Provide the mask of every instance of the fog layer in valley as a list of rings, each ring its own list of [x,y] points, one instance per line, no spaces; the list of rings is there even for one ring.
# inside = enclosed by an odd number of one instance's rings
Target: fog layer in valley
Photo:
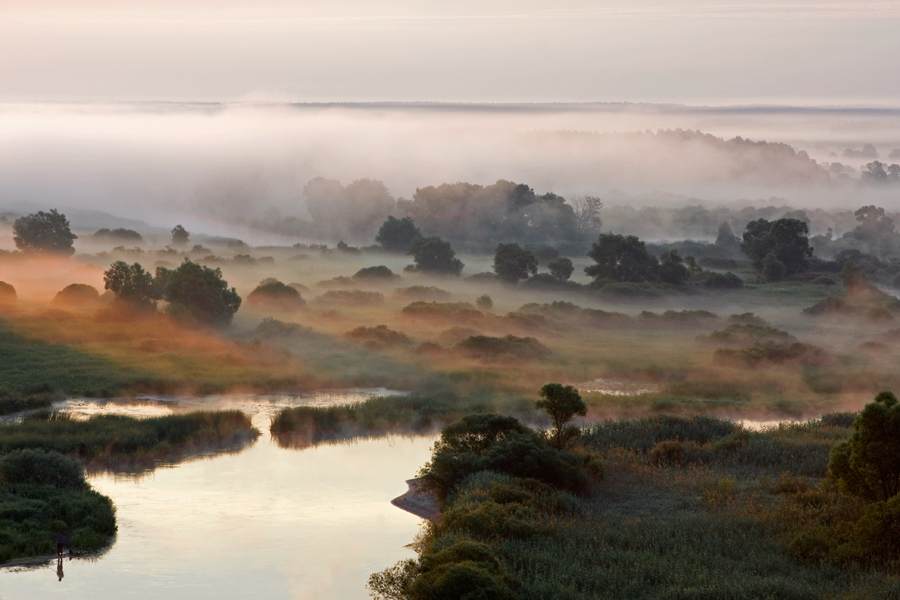
[[[72,210],[98,210],[168,228],[177,220],[197,232],[231,233],[252,243],[266,240],[242,229],[263,216],[308,218],[302,190],[311,179],[323,176],[346,184],[365,178],[383,181],[393,198],[412,197],[417,188],[461,181],[487,186],[501,179],[530,185],[537,194],[552,192],[568,197],[586,194],[621,203],[672,205],[688,203],[760,205],[777,196],[779,205],[852,208],[872,202],[892,209],[897,194],[859,185],[860,169],[873,160],[900,163],[900,110],[716,108],[640,105],[462,105],[399,104],[341,105],[214,104],[10,105],[0,106],[0,211],[19,213],[54,206],[67,211],[75,226],[108,226]]]

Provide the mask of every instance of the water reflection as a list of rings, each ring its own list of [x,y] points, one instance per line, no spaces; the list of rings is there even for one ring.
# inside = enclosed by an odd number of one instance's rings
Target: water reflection
[[[112,473],[93,474],[89,479],[94,488],[113,499],[116,505],[119,530],[115,545],[99,561],[76,558],[65,565],[65,578],[49,580],[43,569],[24,571],[0,570],[0,596],[5,600],[64,597],[178,599],[184,598],[361,599],[368,597],[364,586],[368,575],[414,555],[406,546],[415,535],[422,520],[391,505],[390,500],[407,490],[405,482],[428,459],[433,438],[391,438],[313,447],[301,452],[283,450],[267,437],[268,421],[281,401],[265,397],[221,397],[213,402],[246,411],[263,434],[259,441],[239,454],[221,455],[157,470],[139,479]],[[190,402],[171,402],[171,411],[198,409]],[[332,402],[349,401],[333,396]]]

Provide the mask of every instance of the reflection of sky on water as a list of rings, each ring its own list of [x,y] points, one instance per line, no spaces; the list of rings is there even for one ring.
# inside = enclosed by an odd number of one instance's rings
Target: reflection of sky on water
[[[404,480],[410,478],[429,457],[432,438],[370,440],[298,450],[283,450],[269,440],[267,428],[270,406],[278,402],[248,396],[214,400],[252,413],[264,436],[245,451],[158,470],[141,478],[103,474],[89,478],[94,488],[112,498],[118,510],[119,536],[110,552],[97,561],[66,561],[63,582],[56,581],[55,564],[27,572],[0,571],[0,596],[5,600],[64,597],[71,598],[264,598],[269,599],[368,598],[364,585],[368,575],[415,554],[404,546],[411,542],[422,520],[390,505],[389,500],[407,490]],[[187,408],[180,401],[175,410]]]

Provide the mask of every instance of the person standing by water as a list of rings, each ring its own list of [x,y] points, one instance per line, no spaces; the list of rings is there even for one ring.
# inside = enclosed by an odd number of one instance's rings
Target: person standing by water
[[[58,557],[62,557],[65,548],[69,547],[69,551],[71,555],[71,549],[67,538],[61,531],[56,538],[57,551]]]

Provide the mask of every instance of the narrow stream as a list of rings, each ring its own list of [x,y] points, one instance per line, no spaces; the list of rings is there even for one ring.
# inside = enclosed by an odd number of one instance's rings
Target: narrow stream
[[[141,477],[104,474],[88,477],[94,488],[113,499],[117,509],[118,537],[110,550],[97,560],[63,560],[64,579],[58,580],[55,560],[40,569],[0,569],[0,599],[25,600],[36,598],[146,599],[245,598],[284,599],[368,599],[365,583],[370,574],[415,554],[406,547],[417,533],[422,520],[391,505],[390,500],[406,491],[407,480],[428,460],[433,438],[397,438],[362,441],[297,450],[282,449],[269,439],[268,418],[285,405],[339,403],[361,399],[384,391],[356,390],[303,397],[238,395],[186,400],[149,398],[141,406],[71,400],[60,407],[78,416],[104,411],[146,415],[201,408],[238,408],[251,415],[262,435],[256,443],[237,454],[219,455],[161,467]]]

